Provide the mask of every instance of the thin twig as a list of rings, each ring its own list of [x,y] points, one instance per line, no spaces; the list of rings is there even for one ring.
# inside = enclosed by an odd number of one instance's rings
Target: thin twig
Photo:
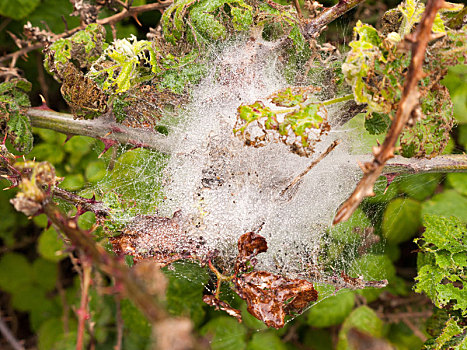
[[[303,171],[291,181],[289,185],[281,191],[280,196],[284,196],[286,192],[293,187],[313,168],[327,156],[341,141],[339,140],[334,140],[328,148]]]
[[[324,30],[327,25],[347,12],[365,0],[340,0],[337,4],[332,7],[328,8],[319,14],[317,17],[310,20],[304,26],[302,32],[304,36],[308,39],[317,37]]]
[[[84,340],[85,326],[86,322],[89,317],[88,310],[89,294],[88,294],[91,281],[91,275],[92,267],[91,262],[88,257],[81,253],[82,280],[81,283],[81,298],[80,307],[77,311],[78,321],[78,326],[77,337],[76,350],[82,350],[84,345]]]
[[[420,93],[418,89],[418,82],[423,76],[422,66],[424,60],[426,47],[430,39],[431,29],[438,10],[444,6],[444,0],[429,0],[419,26],[414,34],[406,36],[406,40],[411,43],[412,59],[407,74],[400,102],[394,119],[382,145],[373,149],[374,158],[372,162],[366,162],[362,168],[364,175],[352,194],[342,205],[338,211],[334,219],[333,224],[337,224],[348,219],[356,209],[363,199],[363,198],[374,195],[373,186],[377,179],[380,175],[388,159],[394,157],[395,146],[400,134],[411,118],[412,114],[416,109],[419,103]]]
[[[162,10],[171,5],[174,2],[171,0],[166,0],[156,3],[149,4],[138,6],[132,7],[129,9],[124,9],[120,12],[116,14],[109,17],[97,20],[96,23],[103,25],[116,23],[128,17],[133,17],[140,13],[157,10]],[[44,47],[44,43],[40,42],[23,48],[15,52],[0,57],[0,63],[6,61],[10,59],[17,60],[18,57],[25,55],[30,52]],[[81,30],[87,26],[83,25],[57,35],[53,37],[54,41],[59,39],[68,37]]]
[[[1,313],[0,314],[0,332],[5,338],[13,349],[16,350],[24,350],[24,348],[20,343],[15,337],[2,318]]]

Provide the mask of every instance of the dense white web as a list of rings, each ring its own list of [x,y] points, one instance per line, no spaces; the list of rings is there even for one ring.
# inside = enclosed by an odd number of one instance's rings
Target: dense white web
[[[362,175],[352,153],[369,153],[372,145],[362,145],[360,130],[352,124],[333,130],[318,143],[313,158],[304,158],[292,153],[285,144],[272,143],[260,148],[248,147],[232,133],[239,105],[254,103],[289,85],[284,78],[283,67],[274,43],[244,39],[228,43],[220,49],[210,63],[210,72],[193,91],[191,99],[176,118],[168,117],[166,123],[173,146],[170,156],[147,150],[133,150],[119,157],[113,170],[96,186],[103,191],[111,190],[135,199],[134,213],[151,214],[168,217],[180,210],[182,219],[190,235],[201,237],[205,244],[199,254],[206,255],[216,250],[225,271],[231,271],[237,252],[237,241],[242,234],[261,228],[259,234],[267,239],[268,251],[259,255],[257,268],[292,278],[304,278],[316,283],[327,279],[316,276],[338,276],[341,271],[359,273],[361,268],[353,263],[368,251],[376,241],[370,229],[373,223],[361,213],[353,220],[360,233],[356,233],[350,224],[348,229],[331,229],[331,222],[339,205],[348,197]],[[281,195],[290,182],[299,174],[336,139],[343,141],[295,186]],[[328,110],[328,119],[331,125],[339,124],[340,105]],[[386,205],[375,201],[375,213]],[[382,278],[378,276],[364,276],[368,280]],[[330,287],[325,295],[334,292]],[[318,86],[327,82],[317,81]]]

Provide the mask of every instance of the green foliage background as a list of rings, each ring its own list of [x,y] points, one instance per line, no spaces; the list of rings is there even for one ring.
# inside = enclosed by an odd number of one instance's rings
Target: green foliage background
[[[438,337],[426,343],[426,348],[435,349],[466,346],[466,338],[457,335],[466,332],[466,251],[465,226],[467,222],[467,173],[413,175],[396,178],[386,190],[386,180],[380,180],[376,196],[365,201],[346,229],[338,228],[332,233],[337,245],[347,243],[353,227],[369,220],[376,223],[375,232],[384,238],[384,252],[366,255],[355,262],[355,270],[374,278],[388,278],[389,286],[382,290],[342,291],[323,300],[279,330],[268,329],[246,311],[246,305],[237,297],[224,291],[233,306],[242,309],[243,324],[205,305],[202,301],[204,286],[209,280],[208,272],[193,264],[179,262],[165,272],[169,282],[164,303],[171,314],[191,317],[197,336],[209,338],[211,349],[332,349],[352,349],[352,337],[348,335],[355,329],[401,349],[419,349],[424,342],[399,319],[386,317],[385,313],[405,313],[407,308],[391,309],[386,306],[387,298],[401,299],[414,297],[413,287],[416,280],[415,291],[424,293],[436,304],[434,316],[420,330],[426,338]],[[18,320],[15,333],[29,345],[44,349],[75,349],[77,320],[72,310],[79,307],[79,281],[62,242],[53,228],[47,228],[47,219],[40,215],[31,222],[14,210],[8,200],[14,196],[14,191],[0,191],[0,212],[2,216],[0,228],[0,307]],[[76,135],[64,144],[66,136],[49,130],[34,129],[35,145],[28,158],[49,161],[56,167],[58,176],[66,177],[61,187],[89,197],[86,184],[95,184],[104,178],[111,155],[107,153],[101,158],[96,157],[104,147],[100,141]],[[0,33],[0,51],[14,51],[14,44],[7,32],[19,33],[27,20],[38,26],[44,20],[53,32],[59,33],[65,29],[60,16],[65,15],[70,28],[79,24],[77,18],[68,16],[72,11],[71,3],[61,0],[0,0],[0,14],[7,25]],[[443,83],[450,91],[454,105],[454,114],[457,122],[445,153],[463,153],[467,148],[467,65],[451,67]],[[117,335],[115,299],[98,292],[98,282],[91,292],[90,307],[95,330],[93,335],[98,349],[113,349]],[[126,299],[120,302],[124,327],[123,350],[151,348],[151,329],[141,312]],[[40,85],[37,78],[41,75],[49,87],[47,99],[53,110],[67,110],[60,96],[59,85],[44,73],[39,53],[32,53],[27,61],[17,63],[32,84],[30,95],[33,105],[39,104]],[[132,19],[117,24],[118,38],[125,38],[132,34],[143,40],[148,27],[154,27],[160,18],[152,13],[139,16],[144,27],[138,28]],[[338,36],[353,23],[355,12],[351,12],[327,33],[328,37]],[[131,166],[137,157],[145,157],[144,151],[137,150],[119,155],[119,167]],[[463,271],[462,290],[445,287],[440,282],[445,278],[459,279],[459,270]],[[435,237],[436,232],[453,232],[459,244],[455,247],[449,246],[446,235]],[[95,221],[92,214],[88,213],[79,218],[80,227],[89,228]],[[431,304],[422,303],[410,311],[432,310]],[[364,129],[364,120],[363,116],[352,121],[355,127]],[[234,1],[239,17],[246,5],[241,1]],[[212,37],[223,36],[222,27],[215,32],[206,34]],[[118,177],[122,169],[116,168],[111,176]],[[194,13],[192,20],[195,25],[201,20]],[[442,308],[449,303],[455,307],[448,311]],[[138,0],[133,5],[145,4],[145,0]],[[367,133],[368,144],[375,139]],[[366,6],[370,8],[377,2],[369,1]],[[6,187],[8,182],[0,179],[1,186]],[[394,3],[386,0],[385,5],[392,7]],[[412,239],[422,236],[426,226],[425,238]],[[429,283],[434,275],[437,283]],[[0,347],[7,345],[0,340]],[[208,16],[206,20],[216,21]]]

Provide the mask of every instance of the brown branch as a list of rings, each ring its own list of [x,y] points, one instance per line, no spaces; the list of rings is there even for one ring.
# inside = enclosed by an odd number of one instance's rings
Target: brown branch
[[[388,159],[394,157],[395,145],[401,132],[411,119],[412,114],[418,106],[420,94],[418,88],[419,81],[424,75],[422,69],[423,62],[427,45],[430,39],[432,25],[438,10],[442,8],[444,4],[444,0],[430,0],[427,4],[426,8],[420,23],[415,33],[406,36],[405,40],[411,43],[412,58],[410,64],[404,84],[402,95],[394,120],[381,147],[374,147],[374,158],[372,162],[365,163],[362,168],[364,175],[352,194],[343,204],[338,211],[333,222],[334,225],[340,222],[347,220],[365,197],[374,195],[373,186],[377,179],[380,175]]]
[[[328,8],[318,15],[317,17],[310,20],[305,24],[302,30],[303,35],[308,39],[317,37],[324,30],[327,25],[347,12],[365,0],[340,0],[337,4],[332,7]]]
[[[97,20],[96,23],[103,25],[109,24],[113,24],[126,18],[136,16],[141,13],[156,10],[162,10],[166,8],[172,4],[174,0],[166,0],[155,3],[132,7],[128,9],[124,8],[121,12],[106,18]],[[40,42],[23,48],[15,52],[0,57],[0,63],[6,61],[10,59],[16,60],[20,57],[30,52],[44,47],[45,43]],[[85,24],[60,34],[54,36],[53,39],[55,41],[59,39],[68,37],[81,30],[85,28]]]

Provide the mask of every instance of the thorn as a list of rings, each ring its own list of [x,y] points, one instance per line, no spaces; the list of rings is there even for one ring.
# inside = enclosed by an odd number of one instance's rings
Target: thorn
[[[377,139],[376,140],[378,147],[382,146],[381,145],[380,141]]]
[[[137,23],[141,28],[142,26],[142,25],[137,17],[137,14],[133,14],[132,17]]]
[[[76,135],[70,134],[66,134],[66,138],[62,145],[64,145],[74,136]]]
[[[104,153],[106,153],[108,149],[109,149],[113,146],[117,144],[118,142],[114,140],[104,139],[101,138],[101,140],[104,144],[104,149],[98,157],[99,158],[101,158],[102,157]],[[106,134],[109,135],[110,135],[110,133]]]
[[[358,160],[357,159],[357,163],[360,168],[363,172],[363,173],[367,173],[367,169],[363,163]]]
[[[5,135],[3,139],[2,145],[5,145],[8,133],[6,132],[5,131]]]
[[[380,147],[378,146],[373,146],[372,150],[374,155],[377,156],[380,152]]]
[[[34,109],[45,110],[53,111],[47,104],[47,103],[44,97],[40,93],[39,97],[40,96],[42,103],[41,105],[37,107],[33,107]]]

